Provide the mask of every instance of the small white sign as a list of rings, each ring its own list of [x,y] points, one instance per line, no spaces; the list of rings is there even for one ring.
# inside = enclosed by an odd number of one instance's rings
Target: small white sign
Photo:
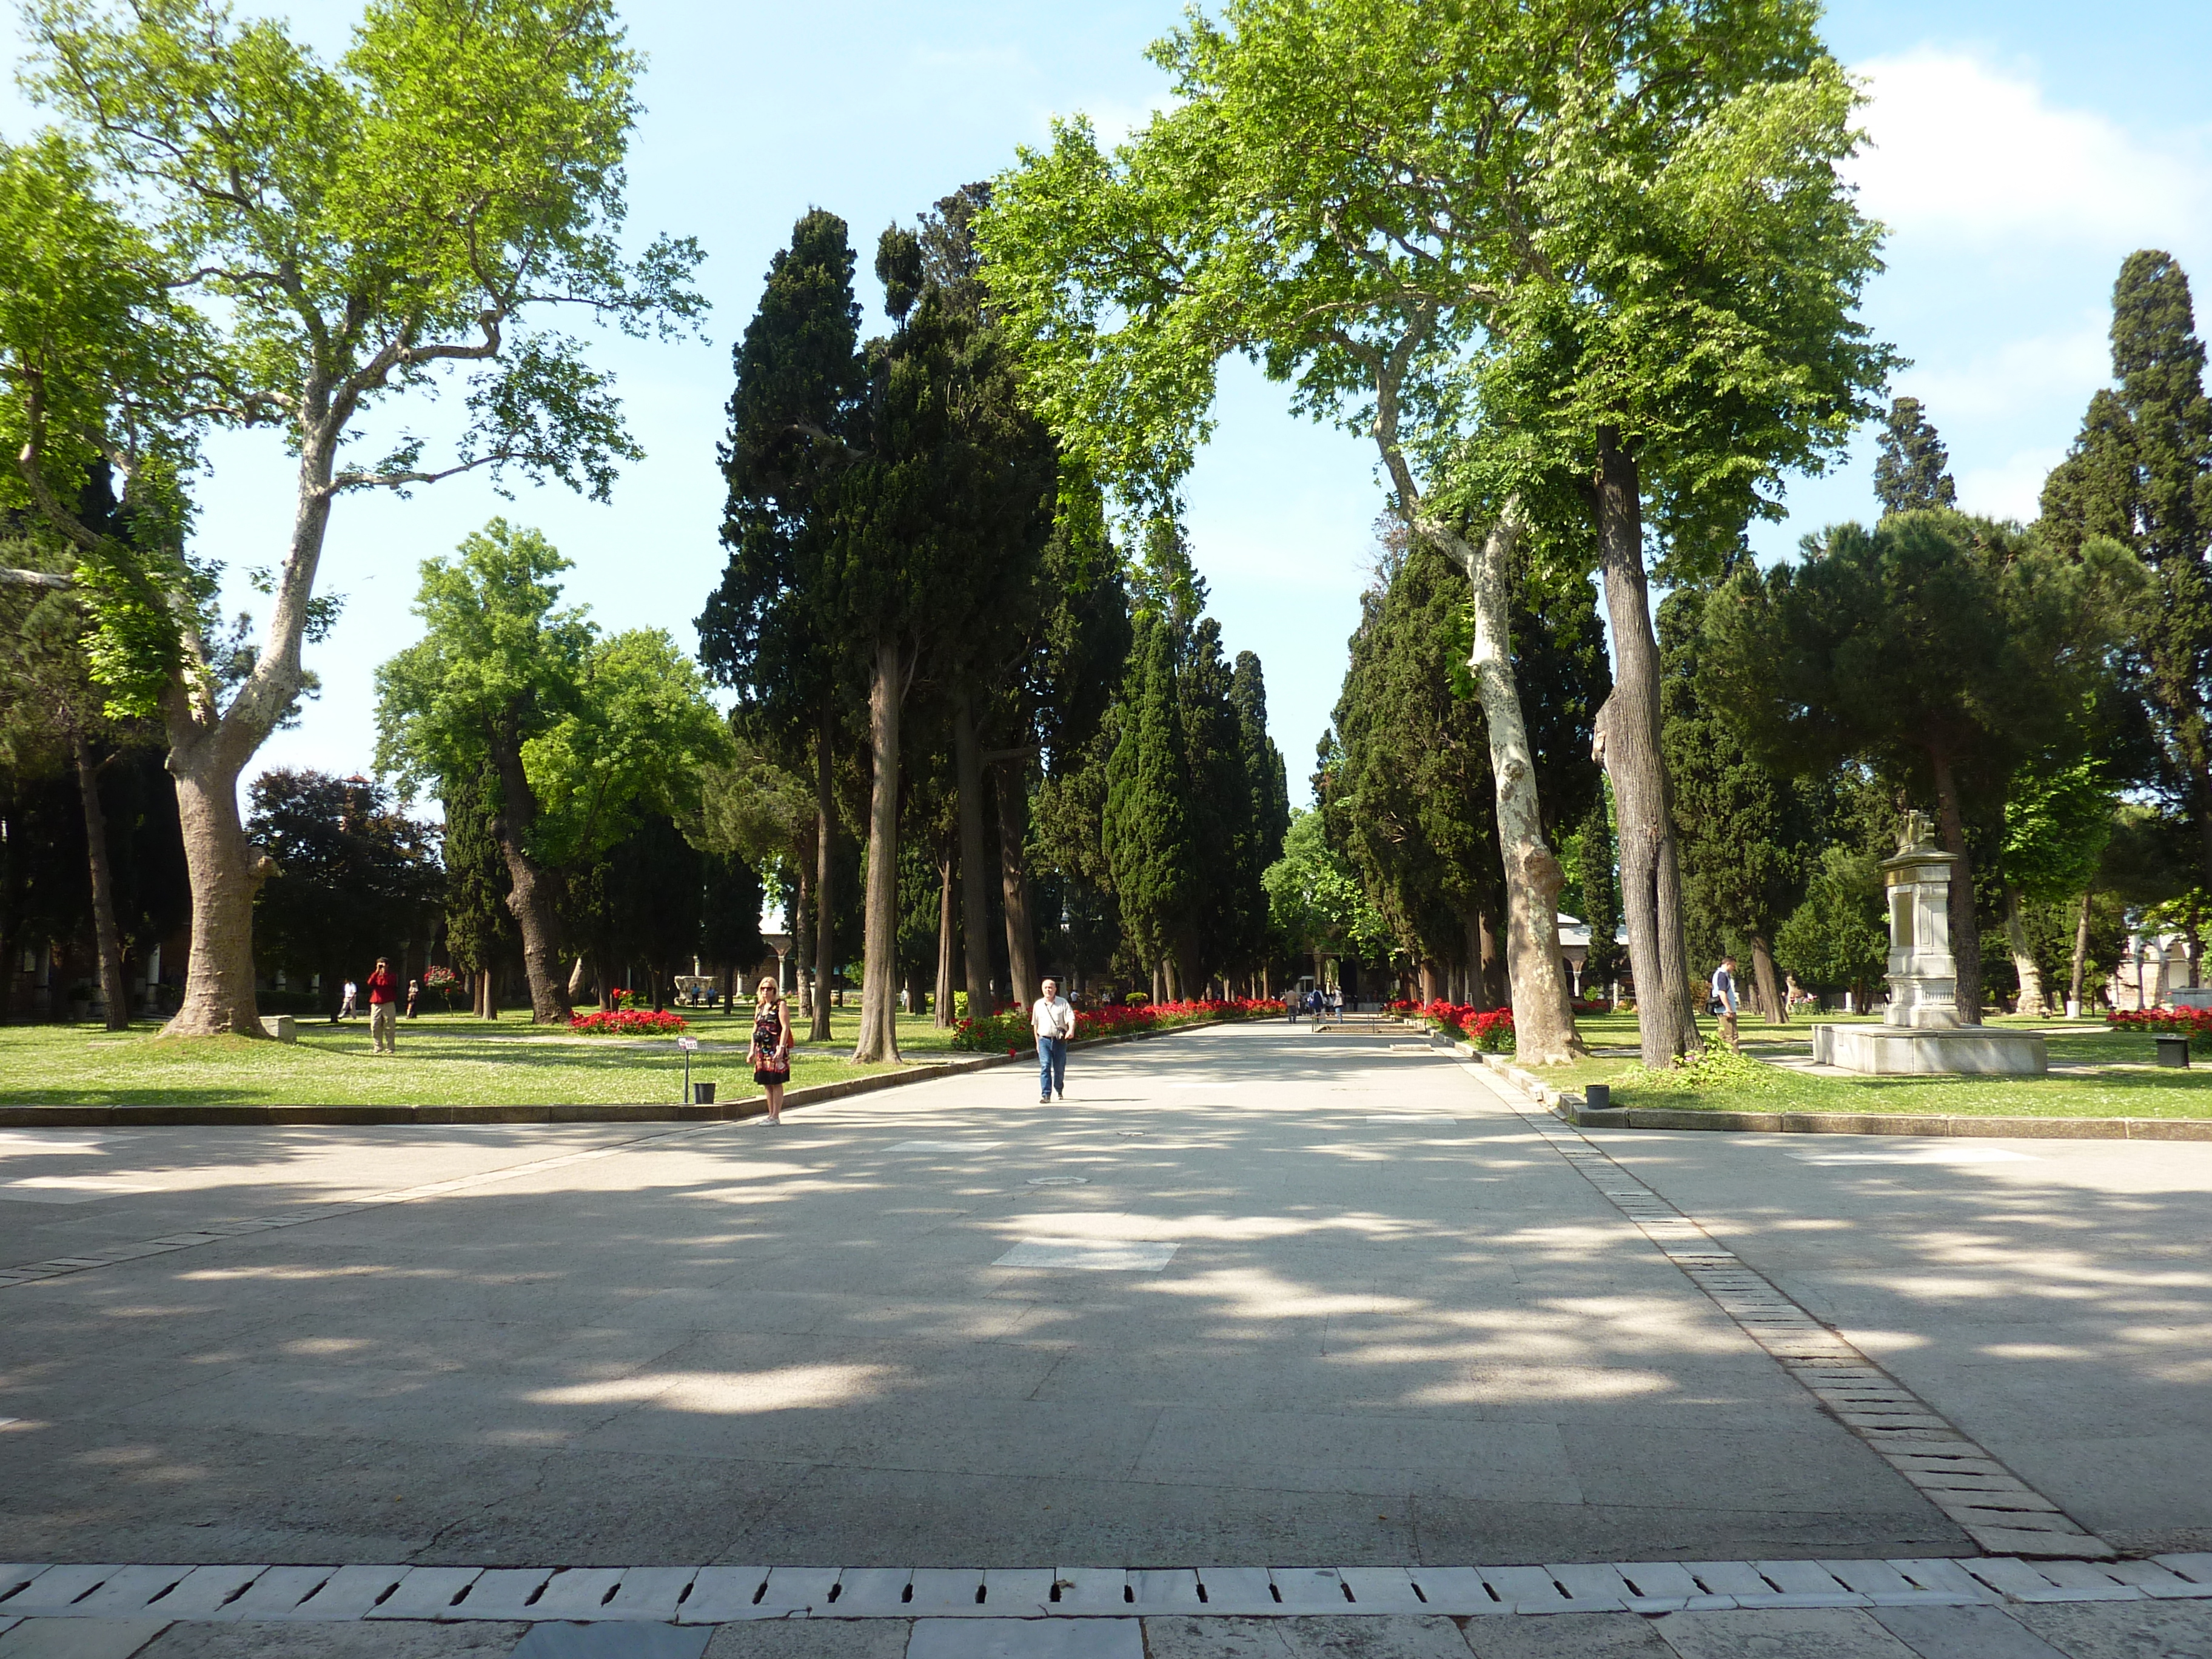
[[[696,1051],[699,1047],[698,1040],[690,1036],[680,1036],[677,1040],[679,1049],[686,1051]]]

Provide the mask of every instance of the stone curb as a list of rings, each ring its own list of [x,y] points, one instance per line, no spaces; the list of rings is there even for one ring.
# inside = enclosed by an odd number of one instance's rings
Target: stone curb
[[[263,1105],[242,1104],[69,1106],[65,1107],[0,1106],[0,1128],[219,1126],[275,1127],[327,1125],[571,1124],[579,1123],[740,1121],[765,1113],[765,1097],[756,1094],[709,1105],[637,1103],[516,1104],[483,1106],[410,1105]],[[788,1089],[783,1100],[787,1109],[1020,1062],[1021,1056],[989,1054],[918,1064],[893,1072],[838,1082]],[[1212,1020],[1170,1028],[1085,1039],[1070,1046],[1083,1048],[1174,1036],[1232,1022]]]
[[[1950,1116],[1808,1113],[1766,1113],[1644,1108],[1589,1109],[1577,1096],[1553,1092],[1556,1098],[1545,1103],[1577,1127],[1858,1135],[2203,1141],[2212,1140],[2212,1120]]]
[[[1764,1113],[1639,1107],[1588,1108],[1578,1093],[1558,1090],[1498,1054],[1484,1054],[1456,1040],[1448,1046],[1468,1058],[1489,1066],[1568,1123],[1578,1128],[1972,1138],[2212,1141],[2212,1120],[2096,1118],[1944,1116],[1894,1114]]]

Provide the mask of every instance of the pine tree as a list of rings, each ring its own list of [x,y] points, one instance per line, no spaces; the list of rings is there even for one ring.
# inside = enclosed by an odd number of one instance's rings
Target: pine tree
[[[2040,531],[2046,542],[2070,554],[2093,537],[2109,537],[2131,548],[2153,574],[2154,592],[2130,649],[2143,692],[2155,713],[2172,775],[2169,787],[2198,820],[2204,883],[2212,885],[2212,711],[2204,691],[2212,670],[2212,583],[2205,567],[2212,533],[2212,408],[2203,385],[2206,349],[2195,331],[2189,279],[2169,254],[2145,250],[2129,256],[2116,283],[2111,338],[2117,389],[2094,393],[2079,437],[2044,486]]]
[[[1900,397],[1893,402],[1881,440],[1875,474],[1875,492],[1885,514],[1956,506],[1954,481],[1947,469],[1948,455],[1935,428],[1924,417],[1923,406],[1917,399]]]

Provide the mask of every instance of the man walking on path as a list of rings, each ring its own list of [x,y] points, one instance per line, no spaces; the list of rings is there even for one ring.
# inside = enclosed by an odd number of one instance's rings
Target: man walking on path
[[[341,1006],[337,1013],[333,1015],[331,1023],[337,1023],[354,1017],[356,1012],[357,988],[352,980],[343,981]]]
[[[1058,981],[1048,977],[1042,982],[1042,994],[1033,1006],[1031,1015],[1039,1059],[1041,1103],[1048,1103],[1055,1096],[1063,1099],[1067,1042],[1076,1030],[1076,1016],[1071,1004],[1059,994]]]
[[[1738,1046],[1737,1001],[1734,970],[1736,959],[1729,956],[1724,957],[1712,977],[1711,992],[1718,1018],[1720,1039],[1732,1049]]]
[[[375,1052],[396,1054],[396,1018],[400,992],[398,981],[389,967],[387,959],[380,957],[367,982],[369,994],[371,1030]]]

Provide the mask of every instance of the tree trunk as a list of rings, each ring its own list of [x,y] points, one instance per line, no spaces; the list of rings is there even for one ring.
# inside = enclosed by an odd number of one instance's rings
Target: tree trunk
[[[91,758],[88,744],[81,733],[72,732],[70,738],[72,757],[80,788],[86,834],[99,975],[106,1011],[106,1029],[114,1032],[129,1029],[129,1006],[124,975],[121,944],[117,923],[106,821],[98,791],[99,769]]]
[[[1790,1019],[1788,1006],[1778,981],[1770,941],[1763,933],[1753,933],[1749,937],[1753,963],[1754,985],[1760,1002],[1763,1020],[1770,1024],[1788,1024]]]
[[[1419,999],[1425,1005],[1443,1000],[1443,994],[1437,965],[1432,960],[1423,960],[1418,966]]]
[[[982,796],[983,772],[969,696],[964,690],[955,690],[951,710],[960,858],[959,883],[962,905],[963,957],[969,1014],[979,1018],[996,1011],[991,989],[986,856]]]
[[[256,857],[246,837],[238,811],[237,781],[242,765],[210,744],[174,744],[167,763],[174,780],[191,898],[191,921],[185,989],[179,1008],[162,1029],[165,1037],[229,1034],[257,1038],[266,1036],[258,1013],[252,946],[252,917],[254,892],[268,871],[268,860]]]
[[[1485,960],[1489,950],[1488,927],[1478,907],[1470,907],[1461,914],[1465,939],[1465,962],[1463,970],[1464,1001],[1479,1011],[1486,1012],[1497,1006],[1491,996]]]
[[[2048,1018],[2049,1011],[2040,967],[2032,953],[2025,928],[2021,890],[2008,884],[2005,890],[2008,939],[2019,981],[2019,995],[2014,1012],[2033,1018]]]
[[[1510,504],[1479,547],[1455,538],[1473,589],[1474,627],[1469,664],[1486,717],[1497,799],[1497,817],[1507,896],[1507,950],[1517,1054],[1524,1065],[1565,1064],[1582,1050],[1565,996],[1557,929],[1557,903],[1565,873],[1543,837],[1534,763],[1511,666],[1505,567],[1519,534],[1517,504]]]
[[[807,1017],[811,1031],[816,956],[813,943],[815,920],[811,900],[813,873],[803,858],[794,858],[798,878],[796,915],[788,919],[793,928],[796,991],[799,1013]]]
[[[1948,899],[1955,967],[1955,1005],[1961,1024],[1979,1025],[1983,1002],[1980,939],[1975,896],[1974,870],[1963,826],[1963,815],[1949,759],[1947,754],[1930,749],[1930,757],[1945,850],[1958,855]]]
[[[994,779],[997,808],[1003,905],[1009,952],[1009,988],[1013,1007],[1024,1008],[1040,994],[1035,951],[1035,936],[1025,854],[1027,823],[1026,773],[1024,765],[1012,763],[995,770]]]
[[[1613,642],[1614,687],[1598,723],[1605,769],[1613,786],[1623,904],[1635,977],[1643,1064],[1656,1069],[1700,1047],[1682,924],[1679,851],[1671,811],[1671,792],[1662,756],[1659,654],[1650,616],[1644,564],[1639,479],[1636,460],[1620,447],[1617,430],[1600,428],[1598,472],[1590,488],[1596,512],[1601,569]]]
[[[511,733],[502,732],[490,743],[491,757],[501,780],[501,809],[489,825],[501,847],[510,877],[510,891],[506,901],[522,935],[523,957],[535,1024],[565,1025],[573,1016],[565,976],[561,970],[556,905],[557,881],[526,850],[527,839],[536,817],[536,804],[525,772],[519,744]]]
[[[814,978],[810,1041],[824,1043],[831,1039],[830,988],[835,969],[834,928],[832,898],[834,840],[836,820],[833,769],[834,708],[825,698],[817,738],[817,867],[815,878]]]
[[[950,1030],[956,1024],[953,988],[956,925],[954,882],[955,859],[949,846],[939,851],[940,890],[939,927],[934,1018],[937,1028]]]
[[[2071,964],[2069,996],[2069,1001],[2077,1013],[2081,1007],[2090,933],[2093,891],[2085,890],[2081,898]]]
[[[863,976],[860,1030],[852,1059],[861,1063],[899,1060],[896,1021],[898,876],[897,856],[900,714],[905,684],[903,653],[896,641],[885,641],[878,645],[871,686],[870,708],[873,769],[865,898]]]

